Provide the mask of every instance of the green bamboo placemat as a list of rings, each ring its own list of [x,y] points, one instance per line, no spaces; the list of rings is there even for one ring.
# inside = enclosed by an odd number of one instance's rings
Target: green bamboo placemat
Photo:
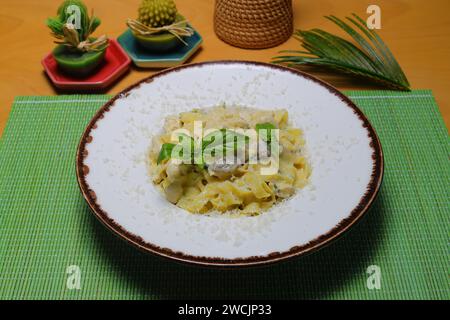
[[[75,176],[75,150],[83,129],[93,114],[109,97],[102,95],[79,95],[52,97],[17,97],[0,144],[0,298],[53,299],[144,299],[185,298],[238,298],[383,299],[403,298],[422,299],[450,299],[449,264],[449,143],[448,134],[431,92],[420,90],[407,93],[380,91],[352,91],[347,93],[363,110],[376,128],[384,147],[386,165],[384,184],[375,205],[367,217],[342,239],[312,255],[269,267],[231,271],[199,268],[181,265],[138,252],[107,231],[90,213],[78,189]],[[367,269],[371,266],[380,267],[381,289],[367,289]],[[79,269],[81,289],[74,289],[74,275],[70,265]]]

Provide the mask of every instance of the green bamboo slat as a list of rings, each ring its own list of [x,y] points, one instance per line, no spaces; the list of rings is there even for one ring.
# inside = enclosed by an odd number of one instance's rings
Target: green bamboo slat
[[[450,299],[449,219],[450,179],[448,133],[430,90],[416,90],[409,93],[382,91],[347,91],[348,96],[363,110],[379,134],[385,154],[385,176],[381,192],[369,215],[343,238],[315,254],[266,268],[225,271],[184,266],[139,252],[112,235],[90,213],[78,189],[76,181],[74,163],[77,144],[86,124],[100,106],[109,98],[105,95],[77,95],[50,97],[19,97],[15,100],[8,123],[0,142],[0,299],[157,299],[180,298],[377,299]],[[71,264],[81,268],[81,290],[69,290],[66,285],[67,278],[66,269]],[[381,290],[368,290],[366,268],[375,264],[381,268]]]

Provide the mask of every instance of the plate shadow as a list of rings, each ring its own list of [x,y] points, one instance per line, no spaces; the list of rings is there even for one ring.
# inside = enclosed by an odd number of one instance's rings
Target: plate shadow
[[[143,298],[176,299],[325,299],[350,282],[360,281],[361,289],[365,288],[367,276],[366,268],[373,263],[373,258],[383,241],[383,223],[386,213],[383,207],[383,200],[387,195],[382,188],[373,206],[363,219],[342,237],[333,243],[312,254],[269,266],[227,270],[192,266],[178,263],[141,252],[119,239],[110,232],[91,214],[89,219],[93,222],[89,224],[95,236],[93,241],[97,240],[102,257],[113,266],[118,278],[129,283]]]

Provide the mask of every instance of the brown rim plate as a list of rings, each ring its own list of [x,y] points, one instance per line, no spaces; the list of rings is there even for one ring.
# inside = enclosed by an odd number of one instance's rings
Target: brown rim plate
[[[76,157],[76,172],[81,192],[95,216],[111,231],[127,242],[144,251],[181,262],[208,266],[237,267],[269,264],[316,251],[341,236],[363,217],[375,200],[381,185],[384,167],[382,148],[375,130],[362,112],[350,99],[328,84],[312,76],[297,70],[269,64],[243,61],[216,61],[186,65],[166,70],[145,79],[124,90],[101,107],[89,123],[81,138]],[[139,198],[139,191],[134,194],[136,201],[120,202],[121,182],[110,166],[109,176],[104,164],[122,158],[126,158],[128,148],[133,151],[137,146],[125,141],[118,142],[122,136],[132,135],[133,128],[148,126],[158,127],[162,124],[157,118],[182,108],[188,109],[228,102],[256,106],[260,104],[275,105],[289,110],[295,124],[304,129],[307,144],[312,149],[311,156],[318,165],[311,164],[320,190],[308,191],[310,199],[287,200],[285,208],[273,211],[277,218],[291,222],[274,222],[273,226],[267,228],[268,246],[264,247],[265,238],[251,230],[256,238],[244,236],[239,243],[225,244],[207,231],[197,232],[180,227],[171,237],[171,222],[153,229],[163,214],[162,200],[151,190],[154,186],[142,184],[144,197]],[[124,162],[122,166],[138,167],[136,177],[119,177],[125,182],[123,189],[132,189],[134,181],[142,179],[143,162]],[[182,242],[189,242],[187,237],[171,241],[179,236],[180,232],[193,233],[198,245],[184,248]],[[137,203],[148,198],[147,213],[137,214],[140,210]],[[149,239],[165,227],[166,233],[161,233],[161,244]],[[201,249],[204,242],[209,242],[218,249]],[[145,141],[141,141],[138,148],[145,155]],[[205,224],[217,223],[213,218],[203,218]],[[329,193],[342,193],[341,197],[334,199]],[[299,207],[310,208],[309,214],[300,211]],[[180,94],[172,98],[170,93],[174,90]],[[129,132],[118,130],[131,125]],[[138,141],[147,139],[135,133]],[[328,161],[328,168],[322,167],[320,163]],[[109,152],[114,153],[111,161],[107,159]],[[180,219],[189,213],[178,212]],[[182,225],[176,217],[173,225]],[[319,203],[332,202],[325,207]],[[268,218],[272,212],[262,214]]]

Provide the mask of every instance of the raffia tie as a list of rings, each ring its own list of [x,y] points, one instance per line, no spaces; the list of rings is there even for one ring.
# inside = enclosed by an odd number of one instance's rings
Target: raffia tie
[[[174,23],[170,25],[165,26],[156,28],[147,26],[136,20],[132,19],[128,19],[127,24],[130,29],[137,34],[143,36],[148,36],[156,34],[162,31],[166,31],[169,32],[179,39],[183,44],[188,45],[188,43],[181,38],[183,37],[189,37],[193,35],[194,31],[192,28],[182,25],[188,22],[185,20]]]
[[[89,40],[81,41],[80,42],[78,33],[74,25],[69,23],[68,23],[63,26],[64,37],[59,38],[65,41],[57,41],[56,43],[65,45],[69,47],[75,48],[83,52],[90,52],[103,50],[104,48],[108,46],[108,39],[105,34],[101,36],[93,41]]]

